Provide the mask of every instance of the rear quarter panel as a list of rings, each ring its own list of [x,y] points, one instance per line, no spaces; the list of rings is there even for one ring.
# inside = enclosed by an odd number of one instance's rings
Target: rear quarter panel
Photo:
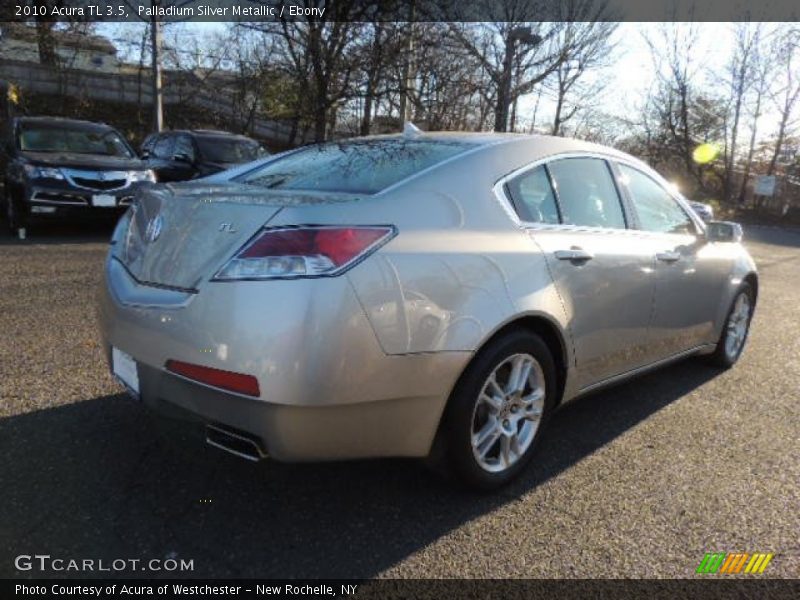
[[[474,351],[500,327],[522,314],[542,314],[567,331],[563,308],[551,280],[543,255],[528,234],[515,225],[492,191],[498,178],[535,158],[529,142],[523,145],[515,141],[473,151],[375,196],[361,198],[350,203],[283,209],[270,225],[313,223],[395,225],[398,236],[346,274],[374,329],[382,349],[389,355],[444,351]]]

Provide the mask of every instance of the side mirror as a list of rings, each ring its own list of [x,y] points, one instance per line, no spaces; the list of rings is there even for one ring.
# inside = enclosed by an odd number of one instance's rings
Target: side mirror
[[[173,160],[175,161],[187,163],[191,164],[193,162],[189,155],[181,152],[182,153],[177,153],[173,156]]]
[[[738,223],[723,221],[712,221],[707,224],[706,235],[709,242],[727,242],[738,243],[742,241],[743,237],[743,231],[741,227]]]
[[[145,149],[142,149],[140,153],[140,157],[143,159],[148,159],[151,157],[151,153],[149,150]]]

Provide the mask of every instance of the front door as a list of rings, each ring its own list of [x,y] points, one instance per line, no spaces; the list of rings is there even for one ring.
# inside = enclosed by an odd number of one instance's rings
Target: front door
[[[642,235],[642,244],[653,250],[656,272],[655,304],[647,341],[656,358],[665,358],[713,341],[714,321],[717,315],[718,303],[729,269],[728,259],[705,241],[703,234],[684,209],[664,186],[642,171],[632,166],[619,164],[621,179],[631,200]]]
[[[653,256],[636,243],[636,232],[628,229],[626,215],[608,164],[601,158],[578,157],[560,159],[548,163],[546,169],[557,196],[558,222],[553,224],[545,203],[538,200],[532,210],[540,224],[531,223],[528,228],[531,236],[544,253],[553,279],[564,304],[574,351],[579,388],[584,388],[603,380],[646,364],[650,358],[645,345],[652,309],[654,289],[654,271]],[[519,196],[536,187],[524,182],[516,187],[510,181],[508,191]],[[537,173],[533,170],[519,176],[533,178]],[[517,205],[525,204],[525,198],[518,198]]]

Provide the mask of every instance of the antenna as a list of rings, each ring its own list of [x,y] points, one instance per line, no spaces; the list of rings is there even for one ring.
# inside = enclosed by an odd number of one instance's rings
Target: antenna
[[[422,133],[422,131],[410,121],[405,121],[403,128],[403,135],[406,137],[414,137]]]

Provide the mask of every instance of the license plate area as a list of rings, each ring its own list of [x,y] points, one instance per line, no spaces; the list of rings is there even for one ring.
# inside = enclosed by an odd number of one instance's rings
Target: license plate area
[[[92,196],[92,205],[96,207],[116,207],[116,196],[109,194],[98,194]]]
[[[140,393],[139,386],[139,381],[137,365],[133,357],[115,347],[112,347],[112,373],[130,392],[138,398]]]

